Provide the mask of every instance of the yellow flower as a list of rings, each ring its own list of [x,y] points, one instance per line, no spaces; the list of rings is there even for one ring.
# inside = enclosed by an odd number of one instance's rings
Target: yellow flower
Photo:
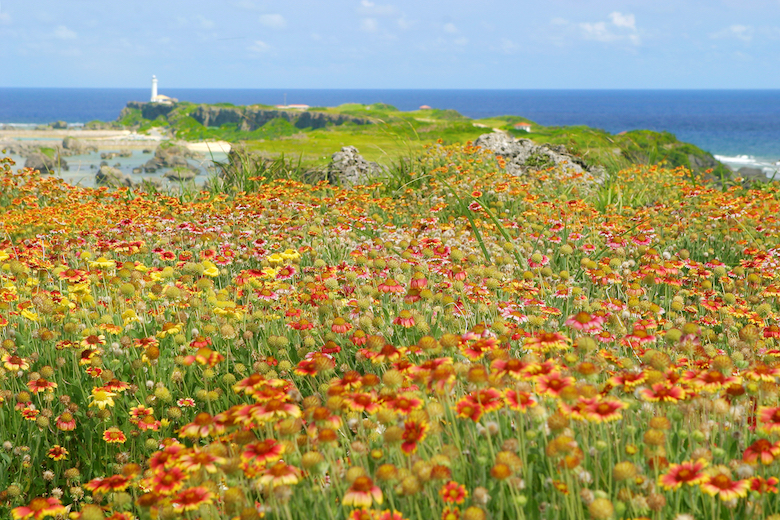
[[[11,256],[4,250],[0,250],[0,262],[7,260]]]
[[[127,309],[122,313],[123,325],[127,326],[128,324],[133,322],[140,321],[137,315],[133,309]]]
[[[279,255],[286,260],[294,260],[300,258],[300,254],[295,250],[291,249],[287,249]]]
[[[272,279],[276,277],[278,270],[270,267],[266,267],[262,269],[263,276]]]
[[[115,267],[115,262],[104,257],[99,257],[97,260],[89,262],[90,268],[111,268]]]
[[[202,265],[206,268],[203,273],[203,274],[210,277],[216,277],[220,274],[219,270],[216,265],[211,262],[207,260],[203,260]]]
[[[272,266],[281,264],[284,260],[284,259],[280,254],[276,253],[273,254],[267,257],[267,260]]]
[[[96,387],[92,389],[92,396],[90,397],[91,403],[90,401],[89,407],[96,406],[101,410],[108,406],[113,407],[115,403],[114,402],[113,397],[117,395],[116,393],[110,392]]]
[[[32,312],[27,309],[23,309],[21,313],[22,317],[26,318],[32,321],[37,322],[39,318],[39,317],[36,313]]]

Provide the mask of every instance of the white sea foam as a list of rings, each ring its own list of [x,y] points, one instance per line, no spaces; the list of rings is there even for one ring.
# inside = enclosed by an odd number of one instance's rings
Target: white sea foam
[[[714,155],[715,159],[721,162],[728,163],[756,164],[756,159],[752,156],[746,155],[728,156],[718,155]]]
[[[758,157],[747,155],[726,156],[722,155],[713,155],[716,159],[736,171],[744,167],[761,169],[767,177],[772,178],[776,176],[780,179],[780,162],[773,158],[763,157]]]

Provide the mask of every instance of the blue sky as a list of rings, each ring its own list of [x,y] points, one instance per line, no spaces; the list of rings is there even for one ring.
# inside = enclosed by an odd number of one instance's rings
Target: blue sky
[[[453,0],[441,1],[371,0],[290,0],[283,2],[255,0],[148,0],[144,1],[42,0],[0,0],[0,87],[147,87],[153,74],[159,78],[161,93],[166,87],[193,88],[780,88],[780,0],[513,0]]]

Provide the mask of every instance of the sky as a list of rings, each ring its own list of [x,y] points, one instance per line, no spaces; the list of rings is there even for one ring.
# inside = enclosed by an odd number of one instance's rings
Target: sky
[[[159,78],[161,94],[168,88],[394,88],[559,89],[780,89],[780,0],[435,0],[289,0],[285,1],[241,0],[131,0],[0,0],[0,87],[58,87],[147,88],[153,74]]]

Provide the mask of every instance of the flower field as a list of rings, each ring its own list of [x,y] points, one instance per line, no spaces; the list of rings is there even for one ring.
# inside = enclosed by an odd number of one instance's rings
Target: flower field
[[[259,188],[252,192],[205,191],[170,194],[72,187],[55,178],[5,165],[0,168],[0,512],[1,518],[161,519],[493,520],[508,519],[780,519],[780,324],[780,191],[775,183],[755,187],[706,185],[686,171],[643,166],[619,172],[602,186],[551,169],[520,178],[505,174],[502,159],[470,145],[430,147],[407,181],[392,189],[380,184],[349,189],[285,180],[253,179]]]

